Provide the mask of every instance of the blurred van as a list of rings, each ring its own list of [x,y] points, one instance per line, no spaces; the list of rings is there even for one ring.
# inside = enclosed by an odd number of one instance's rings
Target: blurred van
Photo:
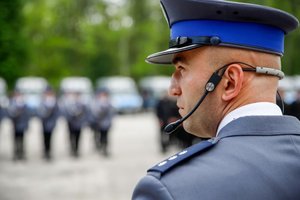
[[[0,76],[0,118],[4,117],[5,113],[5,111],[7,108],[9,104],[9,100],[7,96],[7,86],[6,81],[2,78]]]
[[[41,77],[33,77],[27,76],[29,77],[22,77],[18,79],[17,80],[15,86],[15,90],[18,90],[24,97],[25,102],[28,107],[33,115],[35,115],[38,108],[39,107],[42,100],[43,93],[49,85],[46,79]]]
[[[297,96],[297,90],[299,90],[300,88],[300,77],[294,76],[286,76],[281,80],[280,80],[278,84],[278,88],[280,92],[281,97],[287,104],[291,104],[292,103],[296,100]]]
[[[113,107],[115,108],[116,112],[121,113],[131,113],[140,111],[142,107],[143,100],[138,91],[137,86],[135,82],[131,77],[121,76],[109,76],[111,77],[107,77],[99,78],[96,82],[96,89],[99,90],[107,90],[109,93]]]
[[[62,78],[60,85],[60,101],[64,101],[67,95],[71,93],[77,93],[80,97],[81,101],[86,105],[88,105],[91,101],[93,94],[93,87],[92,83],[90,79],[85,77],[67,77],[63,79]]]
[[[139,83],[139,87],[141,91],[143,98],[143,105],[144,109],[150,109],[155,107],[158,100],[160,99],[167,94],[171,79],[169,76],[149,76],[141,79],[140,79]]]

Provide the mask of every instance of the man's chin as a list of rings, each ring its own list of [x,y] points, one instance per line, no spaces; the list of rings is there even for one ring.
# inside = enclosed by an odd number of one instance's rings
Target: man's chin
[[[197,126],[196,128],[194,124],[193,126],[189,121],[185,121],[184,123],[183,121],[183,127],[186,132],[190,134],[200,138],[207,139],[211,138],[211,136],[206,133],[204,132],[206,131],[201,131],[201,127]]]
[[[183,113],[183,109],[180,109],[179,107],[178,112],[181,117],[184,117],[186,114]]]
[[[191,127],[190,123],[189,122],[187,118],[186,122],[185,120],[182,125],[183,125],[183,129],[188,133],[193,135],[197,135],[197,131]]]

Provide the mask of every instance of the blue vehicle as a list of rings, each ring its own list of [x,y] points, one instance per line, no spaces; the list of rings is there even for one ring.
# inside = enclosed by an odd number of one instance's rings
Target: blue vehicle
[[[116,112],[121,113],[131,113],[138,112],[141,110],[143,102],[142,98],[139,93],[136,84],[132,78],[123,76],[113,76],[109,77],[106,77],[98,79],[96,83],[96,87],[99,91],[99,89],[104,89],[108,91],[109,93],[112,104]]]

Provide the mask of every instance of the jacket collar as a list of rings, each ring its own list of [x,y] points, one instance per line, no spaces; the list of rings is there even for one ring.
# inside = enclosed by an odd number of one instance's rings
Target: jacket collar
[[[290,116],[245,116],[247,117],[242,117],[235,120],[226,125],[219,133],[217,137],[221,139],[226,137],[243,136],[263,136],[286,135],[300,135],[300,124],[298,119],[294,117]]]

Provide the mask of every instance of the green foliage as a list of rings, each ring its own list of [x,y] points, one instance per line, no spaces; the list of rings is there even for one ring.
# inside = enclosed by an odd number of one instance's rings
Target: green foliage
[[[33,75],[46,77],[54,86],[58,86],[61,79],[66,76],[86,76],[94,80],[102,76],[111,75],[130,75],[137,79],[143,76],[159,74],[169,74],[174,68],[155,66],[145,63],[146,56],[150,54],[167,48],[169,33],[168,27],[159,6],[159,0],[87,0],[9,0],[11,1],[0,1],[0,74],[8,81],[11,86],[17,77],[25,75]],[[300,30],[298,29],[286,38],[286,53],[283,59],[283,69],[288,74],[300,73],[299,45],[300,41]],[[300,0],[240,0],[246,2],[268,5],[288,11],[300,18]]]
[[[1,76],[5,78],[9,85],[12,85],[17,77],[23,74],[25,70],[26,58],[26,42],[21,32],[23,23],[21,12],[22,7],[21,0],[12,0],[8,1],[0,1],[0,28],[1,26],[0,33],[0,72]]]

